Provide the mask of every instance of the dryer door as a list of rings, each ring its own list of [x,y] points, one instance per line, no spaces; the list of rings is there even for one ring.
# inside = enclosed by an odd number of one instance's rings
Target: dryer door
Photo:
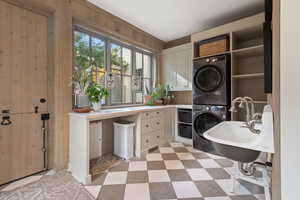
[[[194,119],[193,127],[194,126],[195,131],[198,136],[203,137],[203,133],[209,129],[222,122],[222,119],[216,115],[212,113],[204,113],[199,115]]]
[[[212,65],[209,65],[202,67],[195,73],[194,78],[194,84],[196,88],[204,92],[213,92],[217,90],[222,84],[224,78],[222,73],[216,66]]]

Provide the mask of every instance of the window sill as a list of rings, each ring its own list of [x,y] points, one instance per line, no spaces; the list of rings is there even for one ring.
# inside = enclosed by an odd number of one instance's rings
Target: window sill
[[[118,105],[106,106],[102,106],[102,109],[113,109],[118,108],[133,107],[144,106],[144,104],[140,103],[142,104],[128,104]]]

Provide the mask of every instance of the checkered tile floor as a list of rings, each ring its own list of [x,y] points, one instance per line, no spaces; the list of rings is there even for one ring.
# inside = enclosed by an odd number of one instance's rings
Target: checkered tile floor
[[[231,193],[230,189],[231,185],[230,174],[233,169],[233,162],[225,158],[205,153],[194,149],[190,146],[187,146],[180,143],[171,143],[160,147],[154,151],[145,155],[138,159],[134,159],[128,162],[124,162],[112,168],[105,174],[95,178],[92,185],[85,187],[99,200],[169,200],[173,199],[208,200],[264,200],[263,188],[252,184],[241,181],[236,186],[236,194]]]

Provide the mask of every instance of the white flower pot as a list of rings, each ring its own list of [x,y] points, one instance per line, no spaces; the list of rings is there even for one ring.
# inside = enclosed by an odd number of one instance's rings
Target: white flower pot
[[[101,110],[102,105],[101,102],[97,102],[99,103],[92,103],[92,107],[95,112],[96,110],[96,112]]]
[[[89,105],[89,99],[87,95],[76,94],[75,97],[75,102],[76,106],[80,108],[84,107],[88,107]]]

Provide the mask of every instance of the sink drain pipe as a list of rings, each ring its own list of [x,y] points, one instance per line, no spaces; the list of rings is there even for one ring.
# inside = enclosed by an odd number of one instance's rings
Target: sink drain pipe
[[[238,166],[241,173],[246,176],[253,176],[255,174],[257,166],[258,167],[264,168],[271,167],[272,167],[272,163],[270,162],[263,163],[261,162],[246,163],[238,162]]]
[[[270,191],[271,180],[268,174],[268,169],[272,168],[272,162],[269,161],[271,160],[267,158],[266,162],[258,162],[258,161],[250,163],[236,162],[235,164],[236,172],[238,173],[233,173],[232,176],[232,192],[235,193],[235,184],[238,179],[241,179],[248,182],[264,187],[265,199],[267,200],[271,200]],[[256,169],[262,172],[262,177],[258,180],[255,176]]]

